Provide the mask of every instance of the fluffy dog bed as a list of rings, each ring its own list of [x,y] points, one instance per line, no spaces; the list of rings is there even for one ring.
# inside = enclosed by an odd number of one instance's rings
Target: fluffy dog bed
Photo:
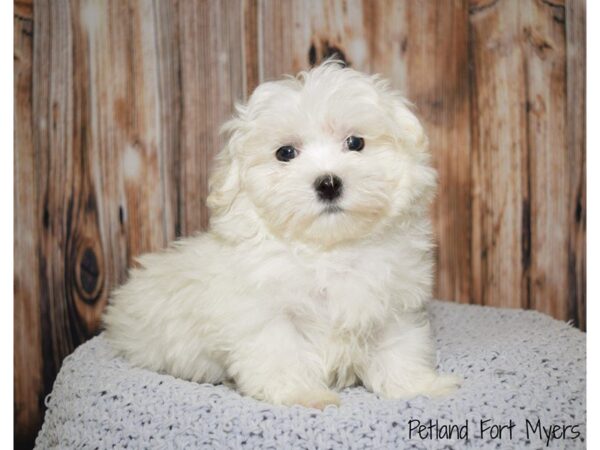
[[[418,448],[521,448],[526,447],[585,448],[585,334],[564,323],[533,311],[509,310],[433,301],[429,306],[437,339],[439,365],[442,371],[460,373],[464,378],[463,387],[449,398],[434,400],[421,397],[406,401],[383,400],[359,387],[347,389],[342,393],[342,406],[330,406],[323,412],[306,408],[273,406],[242,396],[225,386],[201,385],[132,367],[121,358],[116,358],[101,335],[84,344],[65,360],[47,403],[45,422],[36,442],[37,448]]]

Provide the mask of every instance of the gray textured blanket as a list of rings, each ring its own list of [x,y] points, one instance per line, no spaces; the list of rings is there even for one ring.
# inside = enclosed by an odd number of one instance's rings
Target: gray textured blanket
[[[439,365],[442,371],[459,373],[465,378],[463,387],[449,398],[434,400],[420,397],[409,401],[383,400],[361,388],[346,389],[342,394],[342,406],[330,406],[324,412],[298,407],[274,406],[241,396],[226,386],[201,385],[129,366],[122,358],[115,358],[103,337],[99,336],[84,344],[65,360],[47,403],[45,422],[36,442],[36,448],[320,448],[499,448],[585,448],[585,334],[563,323],[536,312],[479,307],[435,301],[430,304],[433,326],[437,337]]]

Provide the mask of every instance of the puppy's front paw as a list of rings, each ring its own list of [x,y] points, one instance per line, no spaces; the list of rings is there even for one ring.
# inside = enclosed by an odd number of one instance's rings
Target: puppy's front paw
[[[323,390],[313,390],[299,393],[291,398],[286,404],[291,405],[300,405],[309,408],[323,410],[326,406],[331,405],[339,406],[340,402],[340,399],[338,394],[330,390],[321,389]]]
[[[421,395],[431,398],[443,397],[451,394],[462,384],[462,378],[452,374],[438,374],[433,372],[422,374],[409,383],[400,384],[392,383],[388,383],[381,394],[388,398],[397,399],[409,399]]]
[[[428,385],[424,386],[420,394],[431,398],[447,396],[451,394],[460,387],[463,380],[459,376],[452,374],[438,374]]]

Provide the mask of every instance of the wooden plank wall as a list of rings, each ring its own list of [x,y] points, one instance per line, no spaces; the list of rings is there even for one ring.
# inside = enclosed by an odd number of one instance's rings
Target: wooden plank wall
[[[440,181],[439,194],[432,211],[438,239],[437,297],[494,306],[534,308],[585,328],[585,0],[440,0],[424,1],[392,0],[225,0],[137,0],[117,1],[71,0],[16,0],[14,5],[15,71],[15,435],[17,447],[29,448],[42,419],[44,399],[66,354],[98,332],[98,320],[111,288],[123,281],[134,256],[166,245],[169,240],[207,227],[207,169],[222,140],[217,132],[219,124],[231,114],[234,102],[245,100],[259,82],[307,68],[335,53],[357,69],[384,74],[414,102],[429,134]]]

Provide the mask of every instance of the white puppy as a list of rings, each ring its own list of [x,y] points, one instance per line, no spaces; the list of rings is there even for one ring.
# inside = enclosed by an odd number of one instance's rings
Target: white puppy
[[[436,183],[423,129],[402,98],[377,76],[368,76],[330,61],[292,78],[262,84],[224,127],[229,141],[217,156],[207,203],[212,213],[209,232],[178,241],[165,251],[140,257],[140,268],[131,269],[130,280],[113,294],[105,315],[106,337],[133,364],[198,382],[233,381],[241,393],[275,404],[298,404],[319,408],[340,402],[335,390],[361,382],[369,389],[388,398],[405,398],[417,395],[438,396],[453,391],[459,378],[435,373],[436,353],[424,305],[431,294],[433,266],[431,226],[427,211]]]

